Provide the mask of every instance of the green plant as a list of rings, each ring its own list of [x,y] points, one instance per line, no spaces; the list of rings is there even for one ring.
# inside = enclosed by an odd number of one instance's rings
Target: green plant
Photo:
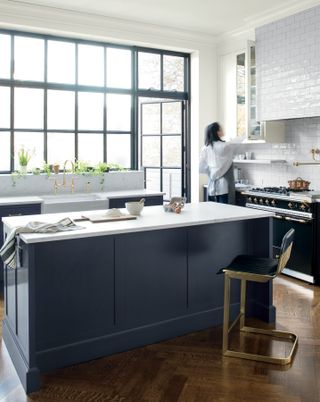
[[[15,171],[11,173],[12,186],[15,187],[18,179],[22,178],[26,178],[26,173],[24,173],[19,171]]]
[[[109,169],[109,171],[124,171],[128,169],[125,169],[122,165],[115,163],[108,163],[107,166]]]
[[[32,157],[32,153],[28,150],[26,150],[22,147],[18,152],[18,157],[20,166],[27,166],[29,162]]]
[[[47,176],[48,177],[50,176],[52,172],[51,171],[50,165],[45,162],[44,161],[43,167],[43,171]]]
[[[34,175],[40,175],[41,171],[41,169],[39,168],[36,168],[32,169],[33,176]]]

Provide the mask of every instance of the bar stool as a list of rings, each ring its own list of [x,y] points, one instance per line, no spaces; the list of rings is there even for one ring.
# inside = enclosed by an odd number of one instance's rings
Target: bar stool
[[[280,255],[275,259],[258,257],[247,255],[240,255],[235,258],[228,267],[221,269],[218,273],[225,273],[224,294],[224,311],[223,334],[223,355],[233,357],[284,365],[291,363],[298,343],[298,337],[293,333],[284,331],[263,329],[245,326],[246,283],[246,281],[250,281],[264,283],[274,279],[280,274],[290,258],[293,243],[294,233],[294,229],[290,229],[283,238],[280,250]],[[272,337],[290,340],[293,344],[288,356],[283,358],[251,353],[229,350],[229,333],[240,319],[240,331],[248,333],[268,335]],[[241,282],[240,305],[240,312],[234,322],[229,326],[230,292],[230,285],[231,279],[239,279]]]

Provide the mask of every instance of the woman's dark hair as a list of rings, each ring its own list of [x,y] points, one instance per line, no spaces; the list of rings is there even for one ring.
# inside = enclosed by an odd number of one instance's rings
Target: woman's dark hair
[[[213,142],[220,141],[224,141],[219,137],[218,132],[221,128],[220,124],[217,122],[215,122],[210,124],[206,127],[205,134],[205,145],[208,146],[213,144]]]

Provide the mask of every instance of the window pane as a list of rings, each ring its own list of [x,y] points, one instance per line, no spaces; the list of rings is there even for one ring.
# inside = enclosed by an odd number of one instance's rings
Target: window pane
[[[142,152],[143,159],[142,161],[142,165],[148,167],[155,167],[160,166],[160,137],[158,136],[150,136],[148,137],[142,137],[142,143],[143,147]]]
[[[131,51],[122,49],[112,48],[107,48],[107,86],[117,88],[131,88]]]
[[[10,133],[8,132],[0,132],[0,171],[9,171],[10,169],[10,153],[11,155],[10,148]]]
[[[14,78],[18,80],[44,81],[44,40],[40,39],[24,37],[15,36],[14,47],[14,59],[15,63],[14,74]]]
[[[182,132],[182,109],[181,102],[169,102],[167,103],[163,103],[162,107],[163,115],[163,122],[162,133],[167,134],[181,134]]]
[[[107,134],[107,163],[116,163],[121,165],[126,168],[130,168],[131,164],[131,135],[123,134]]]
[[[54,163],[60,164],[61,170],[63,167],[63,165],[66,160],[75,160],[75,138],[74,134],[68,133],[48,133],[47,136],[48,160],[48,164],[56,164]]]
[[[156,191],[160,191],[160,169],[146,169],[146,188],[149,190]]]
[[[43,128],[43,90],[41,89],[19,88],[15,88],[14,109],[14,122],[15,128],[39,129]]]
[[[47,123],[48,129],[63,129],[70,130],[74,129],[75,123],[75,96],[74,92],[68,91],[48,90],[47,107],[48,119]]]
[[[37,167],[41,168],[43,164],[44,156],[44,137],[43,133],[31,132],[15,132],[14,135],[15,162],[15,169],[19,169],[19,163],[17,155],[19,149],[23,148],[28,151],[32,153],[31,159],[28,165],[28,169],[31,169]],[[61,142],[60,147],[61,149]]]
[[[110,131],[131,131],[131,96],[129,95],[107,94],[107,129]]]
[[[138,73],[139,87],[141,89],[160,89],[160,55],[156,54],[150,53],[139,52],[138,61],[139,69]]]
[[[0,128],[9,128],[10,126],[10,88],[6,87],[0,87]]]
[[[104,99],[104,95],[99,93],[94,93],[82,92],[78,94],[78,128],[81,130],[103,130],[103,119]]]
[[[9,35],[4,35],[0,34],[0,56],[1,54],[0,61],[0,78],[10,78],[11,50],[11,39]]]
[[[181,136],[164,136],[163,139],[163,166],[170,167],[180,167],[181,165]]]
[[[59,41],[54,41],[48,40],[48,81],[51,82],[71,84],[75,84],[75,45],[71,43]]]
[[[78,82],[80,85],[103,86],[104,84],[104,48],[99,46],[85,45],[78,45],[78,58],[79,62],[78,67]]]
[[[103,134],[86,134],[80,133],[82,134],[78,134],[78,159],[86,162],[90,165],[95,165],[98,163],[103,161]]]
[[[158,103],[156,104],[142,104],[142,134],[160,134],[160,104]]]
[[[169,201],[171,197],[181,196],[181,170],[179,169],[163,169],[163,190],[166,194],[165,199]]]
[[[164,55],[163,60],[163,84],[164,90],[169,90],[184,91],[184,58],[175,56]]]

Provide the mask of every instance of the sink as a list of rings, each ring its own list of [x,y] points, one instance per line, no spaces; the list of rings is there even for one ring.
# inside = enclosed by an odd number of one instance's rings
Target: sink
[[[109,204],[108,200],[104,194],[94,193],[88,194],[60,194],[44,195],[39,197],[43,200],[41,213],[50,213],[67,212],[80,211],[91,210],[108,209]]]

